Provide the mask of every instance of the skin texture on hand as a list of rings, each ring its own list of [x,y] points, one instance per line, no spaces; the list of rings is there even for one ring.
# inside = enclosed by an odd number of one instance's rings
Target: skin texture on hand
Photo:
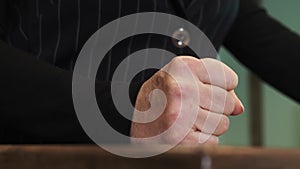
[[[172,144],[179,138],[184,136],[180,143],[183,144],[218,144],[219,140],[218,137],[226,132],[229,127],[229,115],[236,115],[240,114],[244,111],[244,107],[234,92],[234,90],[237,86],[238,82],[238,78],[234,71],[220,61],[213,59],[198,59],[188,56],[177,56],[143,84],[137,97],[133,119],[144,113],[142,118],[149,118],[158,117],[146,123],[136,122],[133,120],[131,128],[131,138],[147,138],[156,136],[164,132],[169,129],[173,129],[168,134],[158,140],[156,140],[158,144]],[[176,127],[170,128],[177,119],[180,119]],[[161,91],[164,95],[159,94],[156,90]],[[196,111],[196,117],[191,113]],[[162,109],[158,107],[163,107],[162,112],[157,112]]]

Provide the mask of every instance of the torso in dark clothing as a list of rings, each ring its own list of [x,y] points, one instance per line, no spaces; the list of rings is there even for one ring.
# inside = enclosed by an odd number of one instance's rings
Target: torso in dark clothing
[[[240,61],[264,80],[294,99],[300,101],[299,74],[298,76],[300,40],[298,35],[292,32],[272,18],[253,0],[122,0],[76,0],[72,1],[64,0],[0,0],[0,75],[2,79],[0,86],[3,90],[0,101],[1,105],[0,112],[0,143],[85,143],[91,141],[81,127],[75,114],[72,99],[72,68],[80,50],[89,37],[99,28],[113,20],[126,15],[141,12],[162,12],[179,16],[186,19],[199,27],[206,34],[217,50],[223,44]],[[98,87],[95,92],[97,96],[103,99],[99,107],[103,106],[106,110],[109,120],[119,132],[129,135],[131,123],[117,112],[113,107],[110,91],[110,83],[111,73],[122,59],[137,50],[154,47],[168,50],[178,55],[193,54],[188,48],[178,48],[174,46],[170,38],[149,34],[145,34],[128,38],[116,45],[103,61],[103,66],[98,71]],[[137,95],[140,85],[135,85],[134,90],[129,94]],[[144,80],[137,79],[141,84]]]
[[[90,36],[98,29],[104,25],[120,17],[131,14],[141,12],[161,12],[176,15],[184,18],[196,25],[205,33],[212,42],[216,48],[220,47],[237,13],[238,4],[238,0],[229,0],[225,1],[219,0],[197,0],[192,1],[188,0],[181,1],[165,0],[131,0],[127,1],[117,0],[76,0],[72,1],[62,0],[48,0],[44,1],[38,0],[16,0],[8,2],[9,10],[7,21],[7,35],[6,40],[12,45],[34,55],[39,58],[64,69],[72,69],[77,56],[81,48]],[[147,35],[142,35],[132,40],[129,38],[114,48],[119,49],[113,51],[110,57],[116,56],[116,58],[125,57],[124,53],[129,54],[137,50],[149,47],[165,48],[177,54],[191,54],[191,51],[184,49],[176,49],[169,38],[159,36]],[[131,40],[131,49],[128,49]],[[165,40],[167,45],[163,43]]]

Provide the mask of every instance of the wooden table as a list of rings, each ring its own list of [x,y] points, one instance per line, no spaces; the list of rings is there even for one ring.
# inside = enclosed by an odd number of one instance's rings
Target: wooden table
[[[181,168],[186,169],[300,169],[300,149],[276,149],[254,148],[232,147],[210,147],[188,146],[179,146],[161,155],[153,157],[140,159],[133,159],[117,156],[107,152],[96,146],[90,145],[62,145],[22,146],[10,145],[8,146],[0,146],[0,169],[100,169],[98,168],[108,169],[177,169]],[[137,152],[142,150],[138,148],[127,146],[115,146],[123,151]]]

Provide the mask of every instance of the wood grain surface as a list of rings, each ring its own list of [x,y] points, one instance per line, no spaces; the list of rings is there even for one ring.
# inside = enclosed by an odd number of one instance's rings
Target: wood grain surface
[[[186,169],[300,169],[300,149],[270,149],[262,148],[240,147],[212,147],[190,146],[179,146],[161,155],[155,157],[136,159],[117,156],[107,152],[97,146],[91,145],[6,145],[0,147],[0,169],[101,169],[99,168],[108,169],[177,169],[181,168]],[[129,146],[115,146],[113,147],[129,153],[138,153],[146,150],[137,147]],[[160,146],[154,146],[147,150],[153,151],[159,150]]]

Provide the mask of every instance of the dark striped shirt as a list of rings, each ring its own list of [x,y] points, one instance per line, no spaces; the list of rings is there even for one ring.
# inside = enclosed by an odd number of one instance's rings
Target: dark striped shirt
[[[292,32],[267,15],[264,9],[255,3],[255,0],[122,0],[6,0],[0,0],[0,73],[1,81],[0,86],[2,90],[0,100],[0,143],[83,143],[91,142],[79,124],[73,107],[72,94],[72,68],[79,52],[85,42],[97,29],[119,17],[139,12],[162,12],[179,16],[186,19],[199,27],[207,36],[217,49],[223,44],[231,52],[245,65],[263,79],[286,94],[299,101],[300,97],[300,78],[298,74],[300,46],[300,39],[298,35]],[[115,129],[124,134],[129,134],[131,123],[120,115],[113,104],[110,92],[110,81],[112,73],[120,61],[133,52],[150,47],[154,47],[168,50],[179,55],[184,54],[194,55],[188,48],[178,48],[171,43],[171,38],[148,34],[130,37],[116,44],[106,56],[103,64],[98,71],[98,80],[96,80],[96,95],[101,102],[99,106],[106,119]],[[133,101],[143,81],[154,72],[151,72],[137,78],[130,91]]]
[[[14,0],[8,2],[9,9],[8,20],[8,29],[7,40],[11,45],[34,55],[38,58],[65,69],[72,69],[79,51],[88,38],[98,29],[109,22],[120,17],[131,14],[141,12],[163,12],[179,16],[188,20],[200,28],[210,39],[218,49],[223,41],[227,32],[231,25],[237,13],[238,5],[238,0],[191,0],[130,0],[126,1],[118,0],[75,0],[71,1],[63,0]],[[168,39],[151,35],[147,35],[142,37],[133,37],[127,40],[115,48],[116,50],[109,53],[107,57],[113,57],[112,55],[123,57],[124,52],[129,54],[134,50],[154,46],[171,50],[178,54],[189,53],[189,51],[172,49],[172,45]],[[160,41],[167,41],[161,45]],[[110,61],[115,59],[109,58]]]

